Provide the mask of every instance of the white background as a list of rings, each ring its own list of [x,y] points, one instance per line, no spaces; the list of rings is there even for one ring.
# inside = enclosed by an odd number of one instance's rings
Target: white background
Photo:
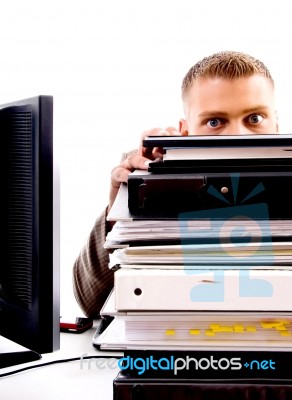
[[[63,314],[78,309],[72,294],[71,272],[73,263],[86,240],[96,218],[107,204],[110,171],[119,161],[121,153],[137,147],[141,131],[158,126],[176,125],[179,118],[183,116],[180,98],[180,87],[182,79],[190,67],[202,57],[221,50],[237,50],[249,53],[265,62],[269,68],[276,82],[278,107],[281,133],[291,133],[291,112],[292,88],[291,71],[292,67],[291,48],[292,31],[288,1],[281,0],[81,0],[3,0],[1,4],[0,21],[0,104],[41,94],[54,95],[54,133],[61,169],[61,309]]]

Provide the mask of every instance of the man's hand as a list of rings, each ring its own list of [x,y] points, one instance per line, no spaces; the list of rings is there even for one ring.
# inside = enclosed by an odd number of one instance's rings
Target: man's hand
[[[136,169],[142,169],[147,170],[149,162],[162,157],[162,149],[158,148],[148,148],[143,147],[142,143],[143,139],[147,136],[167,136],[180,135],[176,128],[172,127],[165,128],[167,129],[155,128],[144,132],[141,136],[140,144],[139,148],[137,152],[132,154],[126,159],[118,166],[113,169],[111,173],[111,185],[109,203],[108,212],[113,204],[118,192],[121,182],[127,182],[128,178],[128,175]]]

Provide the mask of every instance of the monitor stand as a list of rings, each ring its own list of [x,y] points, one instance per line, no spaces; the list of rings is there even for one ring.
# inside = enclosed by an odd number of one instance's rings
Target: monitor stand
[[[10,367],[16,365],[34,361],[41,359],[41,355],[36,352],[26,348],[0,335],[0,369],[3,368]]]

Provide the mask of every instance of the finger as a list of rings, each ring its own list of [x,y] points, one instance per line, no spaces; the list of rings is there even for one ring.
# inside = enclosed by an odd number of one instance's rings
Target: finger
[[[144,147],[143,144],[143,140],[148,136],[181,136],[181,134],[177,128],[172,126],[168,126],[168,127],[164,129],[160,128],[154,128],[143,132],[141,136],[141,139],[139,149],[139,154],[140,154],[147,158],[151,159],[156,158],[162,155],[163,154],[162,149],[157,147],[158,148]]]
[[[151,160],[163,159],[162,158],[164,153],[163,148],[159,147],[154,147],[152,151],[152,155]]]
[[[156,157],[151,153],[153,152],[153,148],[151,147],[144,147],[143,144],[143,140],[148,136],[158,136],[163,134],[163,131],[165,135],[169,135],[169,133],[164,130],[160,128],[153,128],[153,129],[145,131],[142,133],[138,151],[140,155],[152,160]]]
[[[123,162],[121,165],[123,167],[131,171],[135,170],[136,169],[147,169],[150,161],[148,158],[141,155],[137,152],[138,153],[133,154],[130,156],[125,160]]]
[[[146,136],[158,136],[162,134],[165,129],[164,129],[157,127],[155,128],[154,128],[147,130],[142,133],[141,138],[142,140],[145,139]]]
[[[137,153],[130,156],[119,165],[112,170],[111,179],[112,177],[112,183],[114,186],[114,182],[118,183],[125,182],[127,181],[128,175],[136,169],[148,169],[148,165],[150,161],[150,160],[145,157],[141,156],[141,155]]]
[[[154,129],[143,132],[141,139],[139,151],[140,154],[152,160],[163,156],[163,149],[161,148],[155,148],[147,147],[143,146],[143,140],[148,136],[181,136],[180,132],[176,128],[172,126],[168,126],[168,127],[164,129],[158,128],[154,128]]]
[[[161,129],[156,135],[153,136],[180,136],[180,134],[178,130],[174,127],[170,126],[165,129]],[[155,159],[162,158],[164,153],[164,149],[161,147],[154,147],[152,151],[152,155],[151,159]],[[144,152],[143,155],[145,155]]]
[[[165,131],[170,132],[168,133],[172,136],[181,136],[181,135],[178,129],[172,126],[170,126],[166,128]]]
[[[131,171],[121,166],[118,166],[112,170],[111,179],[111,183],[112,187],[119,187],[121,182],[127,182],[128,175]]]

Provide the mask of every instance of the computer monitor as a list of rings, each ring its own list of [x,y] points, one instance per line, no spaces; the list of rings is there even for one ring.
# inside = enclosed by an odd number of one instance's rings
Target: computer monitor
[[[1,196],[0,205],[1,220],[0,259],[0,335],[40,354],[53,352],[59,348],[60,342],[59,255],[59,178],[57,164],[53,157],[53,96],[40,96],[0,105],[0,128],[1,142],[0,171]],[[0,367],[1,365],[1,349],[0,351]],[[19,362],[15,356],[15,363]]]

